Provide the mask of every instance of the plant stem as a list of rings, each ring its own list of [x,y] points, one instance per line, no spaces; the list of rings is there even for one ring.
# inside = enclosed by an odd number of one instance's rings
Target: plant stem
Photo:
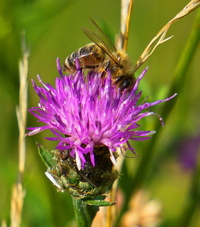
[[[80,199],[76,199],[73,197],[72,197],[74,209],[77,227],[90,227],[94,218],[96,214],[99,209],[99,207],[97,206],[87,205],[84,201]]]
[[[193,174],[193,176],[189,193],[188,192],[188,197],[186,200],[185,206],[184,207],[177,224],[176,226],[186,227],[189,226],[192,219],[193,215],[198,207],[199,206],[200,196],[200,154],[198,158],[197,156],[197,164]],[[198,153],[200,151],[199,149]],[[199,148],[200,150],[200,147]]]

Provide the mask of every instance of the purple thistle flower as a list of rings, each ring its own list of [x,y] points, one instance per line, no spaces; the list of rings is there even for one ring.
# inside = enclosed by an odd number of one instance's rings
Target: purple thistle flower
[[[75,158],[78,170],[83,169],[86,162],[86,155],[89,155],[91,163],[95,167],[95,159],[94,150],[95,146],[103,145],[109,148],[111,161],[116,162],[113,152],[116,152],[117,148],[124,149],[126,143],[131,150],[128,140],[147,140],[156,131],[139,131],[137,122],[142,118],[156,114],[153,112],[149,112],[148,109],[156,104],[167,101],[174,97],[176,94],[166,99],[157,101],[150,103],[147,102],[140,104],[138,102],[141,96],[142,92],[138,92],[138,86],[140,81],[146,73],[147,69],[145,69],[136,81],[132,89],[128,91],[124,90],[123,92],[112,84],[111,76],[108,70],[106,78],[102,79],[100,73],[95,72],[91,72],[84,76],[82,71],[77,69],[77,74],[67,76],[63,75],[60,65],[59,60],[57,60],[57,67],[61,78],[56,78],[55,84],[55,88],[48,84],[43,83],[38,75],[38,79],[42,87],[37,86],[33,80],[32,82],[35,90],[40,99],[38,107],[34,107],[28,110],[39,120],[44,123],[45,126],[28,128],[30,131],[26,135],[34,135],[44,130],[49,129],[56,136],[46,139],[53,140],[58,140],[58,144],[56,148],[62,151],[66,150],[70,151],[70,156]]]

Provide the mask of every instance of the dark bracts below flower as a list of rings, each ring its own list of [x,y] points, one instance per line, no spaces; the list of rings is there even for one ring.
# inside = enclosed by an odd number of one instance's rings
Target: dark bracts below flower
[[[47,176],[53,179],[55,185],[62,191],[66,191],[74,197],[78,199],[94,199],[98,196],[106,195],[110,190],[114,181],[118,176],[118,172],[116,171],[112,162],[110,159],[110,153],[108,148],[103,145],[99,145],[94,147],[94,154],[96,162],[96,165],[94,166],[91,164],[89,155],[85,155],[86,161],[84,169],[78,170],[75,158],[70,156],[70,151],[64,150],[66,151],[51,151],[52,155],[56,161],[56,165],[49,168]]]

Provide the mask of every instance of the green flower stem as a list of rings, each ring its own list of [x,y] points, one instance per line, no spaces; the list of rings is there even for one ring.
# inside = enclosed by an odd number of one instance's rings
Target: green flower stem
[[[76,199],[73,197],[72,197],[74,209],[76,221],[76,226],[79,227],[90,227],[94,218],[96,214],[99,209],[99,207],[97,206],[87,205],[84,201],[80,199]]]
[[[195,21],[194,26],[192,30],[192,33],[188,40],[185,48],[183,51],[175,71],[174,78],[175,78],[169,90],[167,97],[173,95],[171,94],[177,93],[180,95],[182,88],[185,83],[188,69],[193,58],[200,40],[200,14],[199,12]],[[151,160],[154,152],[154,146],[159,135],[158,131],[161,129],[160,122],[156,122],[155,129],[157,132],[149,141],[147,144],[146,151],[142,158],[138,168],[135,175],[134,179],[128,176],[126,176],[130,178],[129,181],[133,183],[127,189],[129,193],[126,193],[126,197],[125,199],[123,208],[118,220],[119,220],[127,208],[129,202],[132,195],[137,189],[141,187],[142,183],[143,183],[148,171],[151,164]],[[162,110],[160,115],[164,118],[165,122],[169,116],[170,111],[172,110],[177,100],[177,96],[175,98],[163,104],[164,106]],[[126,166],[124,166],[124,170],[126,171]]]
[[[196,210],[199,206],[200,196],[200,154],[199,156],[197,164],[197,165],[193,174],[193,176],[190,189],[189,192],[187,200],[186,198],[186,203],[181,214],[177,224],[176,226],[179,227],[179,226],[183,227],[187,227],[190,226],[190,223]],[[200,150],[200,147],[199,148]]]

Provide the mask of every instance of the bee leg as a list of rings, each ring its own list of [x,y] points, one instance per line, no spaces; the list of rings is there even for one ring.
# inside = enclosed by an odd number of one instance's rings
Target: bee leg
[[[104,68],[105,72],[109,67],[111,62],[109,59],[105,64]]]

